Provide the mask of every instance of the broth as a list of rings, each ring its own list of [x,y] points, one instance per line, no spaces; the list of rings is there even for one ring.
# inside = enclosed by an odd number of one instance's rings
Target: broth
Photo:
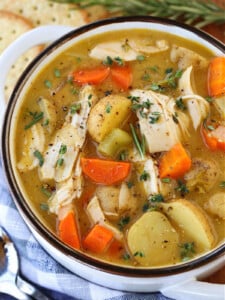
[[[28,89],[16,120],[16,128],[14,146],[17,164],[17,169],[26,197],[35,212],[45,225],[64,242],[77,250],[116,264],[141,267],[156,267],[180,263],[200,255],[219,245],[224,239],[224,136],[219,137],[223,146],[212,150],[205,137],[221,129],[224,134],[224,116],[221,110],[221,103],[225,103],[221,95],[209,98],[207,87],[208,66],[213,57],[212,53],[200,45],[166,33],[146,30],[126,30],[99,35],[80,41],[59,55],[40,71]],[[68,219],[69,214],[75,219]]]

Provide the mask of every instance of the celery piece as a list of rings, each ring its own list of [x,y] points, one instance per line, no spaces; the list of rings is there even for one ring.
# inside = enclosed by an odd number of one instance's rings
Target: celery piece
[[[127,148],[132,142],[132,137],[125,131],[119,128],[115,128],[107,135],[105,137],[100,143],[98,146],[98,151],[102,154],[106,156],[114,157],[118,154],[123,150]]]

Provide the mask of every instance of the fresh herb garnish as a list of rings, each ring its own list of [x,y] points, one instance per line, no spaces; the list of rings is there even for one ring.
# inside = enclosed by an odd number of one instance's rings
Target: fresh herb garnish
[[[130,255],[127,253],[126,253],[121,257],[125,260],[129,260],[130,259]]]
[[[158,122],[160,118],[161,113],[159,112],[152,112],[150,117],[149,115],[149,122],[150,124],[154,124]]]
[[[148,181],[146,180],[150,178],[150,174],[146,171],[144,170],[140,176],[140,181]]]
[[[162,194],[153,194],[155,195],[152,195],[147,199],[151,202],[164,202],[164,198]]]
[[[45,184],[41,186],[41,191],[45,196],[49,198],[52,194],[52,192],[48,185],[46,184]]]
[[[65,154],[67,151],[67,146],[64,144],[62,144],[60,148],[59,153],[61,155]]]
[[[39,166],[42,166],[44,163],[44,159],[40,151],[36,150],[33,152],[33,155],[37,158],[39,162]]]
[[[140,257],[144,257],[144,256],[143,252],[139,251],[136,251],[133,255],[134,257],[139,256]]]
[[[139,139],[133,125],[131,123],[130,125],[131,131],[133,140],[136,147],[142,159],[144,159],[145,153],[145,138],[143,134],[142,137],[141,141],[139,141]]]
[[[175,111],[175,114],[172,115],[172,118],[175,124],[179,124],[178,115]]]
[[[47,88],[51,88],[52,86],[52,84],[50,80],[46,80],[45,79],[44,84]]]
[[[106,114],[107,113],[110,113],[112,108],[112,107],[108,102],[105,109]]]
[[[105,59],[104,61],[103,59],[103,64],[107,66],[111,66],[113,63],[113,59],[109,56],[108,55]]]
[[[41,210],[46,211],[50,210],[49,209],[49,207],[47,203],[41,203],[40,206]]]
[[[139,55],[135,58],[139,61],[144,61],[145,60],[145,56],[143,55]]]
[[[124,60],[123,59],[119,57],[115,57],[114,60],[119,66],[123,66],[124,64]]]
[[[127,157],[127,153],[125,150],[123,151],[119,154],[119,160],[122,161],[126,161]]]
[[[81,103],[75,103],[71,105],[70,109],[70,113],[73,114],[78,113],[81,109]]]
[[[43,112],[31,112],[29,114],[32,116],[32,120],[26,125],[25,125],[24,129],[26,130],[30,128],[35,124],[39,122],[42,118],[43,120],[44,114]]]
[[[127,181],[129,182],[126,182],[128,188],[131,189],[134,185],[135,184],[131,181]]]
[[[175,101],[177,108],[178,108],[183,111],[187,109],[187,108],[183,101],[182,97],[179,98],[175,100]]]
[[[60,78],[61,77],[61,73],[59,69],[54,69],[54,73],[55,77]]]
[[[126,217],[122,217],[119,221],[118,225],[120,230],[122,231],[126,225],[130,222],[130,216],[124,216]]]
[[[152,83],[150,87],[150,89],[154,91],[163,92],[165,89],[165,87],[161,86],[161,85],[156,83]]]
[[[195,252],[195,246],[194,242],[187,242],[180,245],[180,247],[181,251],[180,249],[180,254],[182,261],[186,261],[193,257],[193,255]]]
[[[209,96],[205,98],[208,103],[212,103],[214,101],[213,97],[211,97]]]
[[[163,178],[160,180],[164,183],[170,183],[171,181],[171,179],[169,178]]]
[[[176,191],[180,192],[181,196],[183,196],[188,193],[189,193],[189,190],[185,184],[185,183],[180,180],[177,181],[178,185],[175,189]]]
[[[53,0],[51,1],[62,3],[69,3],[78,4],[80,9],[86,8],[95,5],[103,5],[109,12],[126,15],[154,15],[154,16],[182,20],[186,23],[190,25],[194,25],[195,27],[200,28],[212,23],[216,23],[220,24],[225,22],[224,17],[224,6],[221,7],[212,1],[198,0],[182,0],[182,4],[179,0],[166,0],[162,1],[156,0],[137,0],[133,1],[105,0]]]
[[[57,160],[56,165],[57,167],[61,167],[63,165],[64,161],[65,160],[61,157]]]
[[[221,181],[219,185],[219,187],[224,188],[225,188],[225,181]]]

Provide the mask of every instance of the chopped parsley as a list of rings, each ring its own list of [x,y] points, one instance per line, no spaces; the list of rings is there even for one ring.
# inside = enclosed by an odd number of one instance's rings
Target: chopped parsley
[[[215,100],[211,97],[209,96],[204,99],[209,103],[211,103]]]
[[[145,60],[145,56],[143,55],[139,55],[135,58],[139,61],[144,61]]]
[[[129,260],[130,259],[130,255],[127,253],[126,253],[121,257],[125,260]]]
[[[43,120],[44,114],[43,112],[30,112],[28,113],[32,116],[32,120],[26,125],[25,125],[24,129],[26,130],[30,128],[35,124],[38,123],[42,118]]]
[[[64,161],[65,160],[61,157],[57,160],[56,165],[57,167],[61,167],[63,165]]]
[[[45,184],[41,186],[41,191],[45,196],[49,198],[52,194],[52,192],[50,188],[47,184]]]
[[[147,199],[151,202],[164,202],[164,198],[162,194],[153,194],[155,195],[152,195]]]
[[[224,188],[225,188],[225,181],[221,181],[219,185],[219,187]]]
[[[150,178],[150,174],[146,171],[144,170],[140,176],[140,180],[143,181],[148,181],[146,180]]]
[[[189,193],[189,190],[185,184],[185,183],[180,180],[177,181],[178,185],[175,189],[176,191],[180,192],[181,196],[183,196],[188,193]]]
[[[170,183],[171,181],[171,179],[169,178],[163,178],[160,180],[164,183]]]
[[[112,108],[112,107],[108,102],[105,109],[106,114],[107,113],[110,113]]]
[[[122,231],[126,225],[130,222],[130,216],[124,216],[126,217],[122,217],[119,221],[118,225],[120,230]]]
[[[154,124],[158,122],[160,118],[161,113],[159,112],[152,112],[150,117],[149,115],[149,122],[150,124]]]
[[[186,261],[193,257],[193,255],[195,252],[195,246],[194,242],[187,242],[180,245],[180,247],[181,250],[180,251],[181,260],[184,261]]]
[[[67,146],[64,144],[62,144],[59,151],[59,155],[60,153],[61,155],[66,153],[67,151]]]
[[[134,185],[135,184],[131,181],[127,181],[129,182],[126,182],[128,188],[131,189]]]
[[[81,109],[81,103],[75,103],[71,105],[70,109],[70,113],[73,114],[78,113]]]
[[[144,256],[143,252],[139,251],[136,251],[133,255],[134,257],[139,256],[140,257],[144,257]]]
[[[40,206],[41,210],[46,211],[50,210],[49,209],[49,207],[47,203],[41,203]]]
[[[52,87],[52,84],[50,80],[45,80],[44,83],[45,87],[50,88]]]
[[[113,59],[109,56],[108,55],[105,59],[104,61],[103,59],[103,64],[106,65],[111,66],[113,63]]]
[[[121,161],[125,161],[127,158],[127,153],[125,150],[123,151],[119,154],[119,160]]]
[[[42,166],[44,163],[44,159],[41,153],[39,152],[41,151],[35,150],[33,153],[33,155],[37,158],[39,162],[39,166]]]
[[[124,60],[123,59],[119,57],[115,57],[114,60],[119,66],[123,66],[124,64]]]
[[[55,77],[60,78],[61,77],[61,73],[59,69],[54,69],[54,73]]]
[[[183,111],[187,109],[187,107],[184,103],[182,97],[179,97],[181,98],[177,98],[175,101],[175,105],[176,103],[177,108]]]

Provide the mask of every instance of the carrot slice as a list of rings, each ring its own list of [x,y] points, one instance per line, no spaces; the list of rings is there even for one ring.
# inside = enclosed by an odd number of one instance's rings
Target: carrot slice
[[[98,254],[104,253],[107,249],[109,245],[113,239],[113,234],[111,231],[104,227],[98,224],[96,224],[91,230],[85,238],[83,242],[83,245],[86,249]]]
[[[107,251],[107,254],[111,256],[111,257],[120,258],[122,255],[124,251],[124,247],[122,243],[119,241],[115,239],[114,239],[110,245]]]
[[[113,66],[111,69],[111,74],[112,80],[116,85],[124,90],[126,90],[131,86],[133,78],[131,68],[128,66]]]
[[[225,93],[225,57],[215,57],[210,63],[208,73],[208,91],[209,95],[213,97],[218,96]]]
[[[215,151],[219,150],[224,151],[225,151],[225,127],[220,125],[215,129],[216,130],[210,131],[206,130],[203,125],[201,128],[201,132],[203,140],[205,144],[210,150]]]
[[[83,158],[85,157],[81,158],[81,165],[83,173],[89,177],[93,182],[100,184],[110,185],[121,182],[122,181],[128,176],[131,168],[131,164],[128,162],[121,162],[108,160],[104,160],[96,158]]]
[[[191,165],[191,160],[187,153],[183,147],[182,144],[178,143],[178,144],[174,145],[171,149],[162,156],[159,163],[159,174],[160,178],[171,177],[169,178],[177,179],[181,177],[190,169]]]
[[[110,73],[110,68],[108,67],[104,67],[100,66],[102,67],[98,67],[91,69],[87,69],[75,71],[73,74],[73,78],[74,82],[76,82],[81,85],[86,84],[91,84],[96,85],[101,83],[107,78]]]
[[[80,241],[77,224],[76,223],[76,217],[74,211],[70,211],[59,223],[59,236],[62,241],[72,247],[76,249],[80,249],[81,248]]]

